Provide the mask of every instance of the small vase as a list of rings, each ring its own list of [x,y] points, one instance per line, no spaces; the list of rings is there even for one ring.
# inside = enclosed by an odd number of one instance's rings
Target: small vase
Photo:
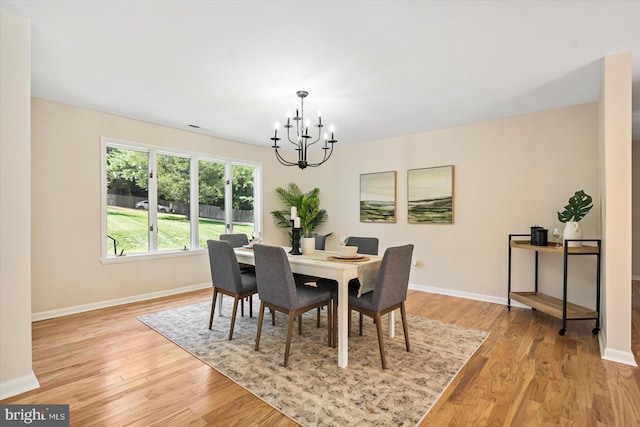
[[[306,255],[315,253],[315,237],[305,237],[301,239],[302,254]]]
[[[582,239],[582,231],[580,227],[578,222],[568,221],[565,226],[563,233],[563,240],[570,239]],[[568,247],[578,247],[582,246],[582,242],[568,242]]]

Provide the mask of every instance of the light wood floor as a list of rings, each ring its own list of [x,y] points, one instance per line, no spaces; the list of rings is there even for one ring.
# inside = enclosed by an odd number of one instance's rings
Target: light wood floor
[[[211,290],[205,290],[182,295],[38,322],[33,324],[33,365],[41,388],[3,401],[1,403],[70,404],[71,426],[101,425],[178,426],[196,425],[289,426],[296,424],[135,319],[138,315],[211,299]],[[515,308],[509,313],[505,306],[412,291],[408,299],[408,311],[412,314],[489,331],[491,335],[454,381],[420,426],[532,426],[555,425],[594,426],[640,426],[640,369],[605,361],[600,358],[597,337],[592,335],[593,321],[570,321],[565,337],[558,336],[559,321],[538,312]],[[635,282],[633,297],[633,351],[640,362],[640,282]]]

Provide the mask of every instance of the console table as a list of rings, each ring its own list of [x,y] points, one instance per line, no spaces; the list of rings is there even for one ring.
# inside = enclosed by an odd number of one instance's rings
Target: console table
[[[534,310],[538,310],[562,320],[562,327],[559,331],[560,336],[565,334],[568,320],[595,320],[595,328],[591,331],[597,335],[600,329],[599,325],[601,264],[601,239],[568,239],[564,242],[580,242],[595,243],[597,246],[585,246],[573,247],[566,245],[556,247],[555,243],[550,243],[546,246],[531,245],[531,234],[509,234],[508,289],[508,310],[511,310],[511,300],[517,301],[530,307]],[[597,264],[596,293],[596,306],[595,310],[590,309],[573,304],[567,301],[568,258],[572,256],[595,256]],[[562,255],[564,259],[563,274],[563,298],[559,299],[538,292],[538,257],[540,252]],[[535,251],[535,275],[534,280],[535,290],[526,292],[511,292],[512,248]],[[528,237],[528,240],[513,240],[514,237]]]

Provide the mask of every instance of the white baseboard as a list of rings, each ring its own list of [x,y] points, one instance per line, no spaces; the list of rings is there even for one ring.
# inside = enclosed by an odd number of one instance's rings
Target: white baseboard
[[[5,381],[0,382],[0,400],[2,400],[40,387],[39,382],[32,370],[29,374],[22,377],[11,380]]]
[[[184,287],[155,292],[110,300],[52,310],[34,313],[32,313],[32,321],[37,321],[64,316],[84,312],[105,308],[131,303],[184,293],[207,288],[212,287],[212,283],[201,283],[203,284],[192,285]]]
[[[638,367],[634,356],[632,352],[621,351],[614,349],[604,348],[604,351],[601,351],[601,355],[602,359],[631,366],[634,367]]]
[[[422,285],[410,284],[408,289],[457,297],[498,304],[507,305],[507,298],[496,297],[492,296],[434,287]],[[602,359],[637,367],[636,361],[632,352],[628,352],[612,349],[606,347],[605,339],[602,330],[599,334],[599,339]],[[511,300],[511,305],[515,307],[530,308],[527,306]]]
[[[471,293],[467,292],[435,287],[423,285],[409,284],[409,289],[432,293],[445,295],[479,301],[504,305],[508,305],[508,301],[506,297],[498,297],[481,294]],[[511,307],[531,308],[527,306],[515,301],[511,301]]]

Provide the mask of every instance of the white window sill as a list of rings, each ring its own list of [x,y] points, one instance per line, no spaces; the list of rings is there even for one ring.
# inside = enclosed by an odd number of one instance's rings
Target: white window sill
[[[160,259],[175,258],[189,256],[200,256],[207,253],[207,248],[196,248],[198,249],[180,250],[169,251],[154,253],[126,254],[123,256],[112,256],[105,258],[101,258],[100,261],[103,264],[114,264],[132,262],[139,262]]]

